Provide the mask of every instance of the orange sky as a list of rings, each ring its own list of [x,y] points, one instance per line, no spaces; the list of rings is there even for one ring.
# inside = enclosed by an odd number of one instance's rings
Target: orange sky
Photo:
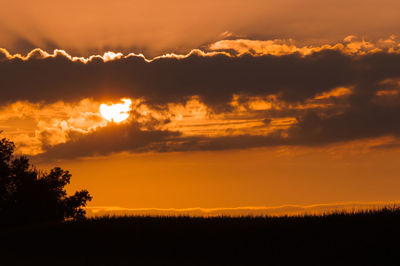
[[[374,1],[334,1],[298,0],[202,1],[74,1],[63,2],[18,0],[0,4],[5,11],[0,20],[0,125],[1,135],[15,141],[18,153],[29,155],[37,166],[48,169],[58,164],[73,173],[70,191],[85,188],[94,196],[90,208],[161,209],[263,207],[297,205],[305,206],[322,204],[348,206],[366,203],[383,204],[400,200],[399,188],[400,101],[400,24],[397,13],[400,3],[392,0]],[[110,122],[111,118],[100,111],[100,106],[130,102],[130,108],[119,123]]]
[[[94,159],[68,161],[61,163],[61,166],[71,170],[73,177],[70,191],[85,187],[95,196],[90,206],[101,207],[180,209],[200,207],[201,208],[230,208],[255,206],[260,207],[265,206],[329,204],[341,203],[352,208],[356,202],[381,202],[392,203],[398,200],[398,189],[400,182],[397,174],[400,170],[399,151],[393,150],[382,152],[360,152],[360,145],[356,145],[352,150],[342,151],[331,148],[329,153],[323,149],[265,149],[212,152],[201,152],[129,155],[123,154]]]
[[[398,16],[399,2],[395,0],[324,0],[247,0],[192,1],[176,0],[167,1],[159,0],[148,1],[128,0],[94,0],[80,1],[76,0],[62,1],[39,0],[35,1],[17,0],[13,1],[4,1],[1,5],[4,11],[0,19],[0,44],[13,52],[25,52],[37,47],[48,49],[60,48],[68,50],[77,55],[86,55],[102,52],[106,49],[142,53],[152,57],[166,52],[176,52],[185,53],[194,48],[225,38],[238,37],[263,40],[281,38],[286,39],[291,38],[301,43],[327,43],[340,41],[349,34],[371,39],[378,39],[400,34]]]

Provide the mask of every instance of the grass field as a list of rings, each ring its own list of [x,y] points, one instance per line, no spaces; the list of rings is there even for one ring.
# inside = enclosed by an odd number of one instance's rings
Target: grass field
[[[336,213],[320,216],[274,217],[216,217],[204,218],[182,217],[102,217],[56,224],[36,225],[1,229],[1,265],[400,265],[400,208],[385,208],[384,209],[350,213]]]

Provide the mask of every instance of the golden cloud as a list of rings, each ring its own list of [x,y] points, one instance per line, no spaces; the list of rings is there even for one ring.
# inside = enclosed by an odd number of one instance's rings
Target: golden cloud
[[[0,129],[3,130],[3,134],[15,141],[17,147],[17,152],[25,154],[34,155],[43,152],[43,146],[51,146],[67,142],[70,134],[74,132],[82,134],[87,134],[99,127],[104,127],[107,123],[99,113],[99,103],[89,99],[84,99],[76,103],[68,103],[60,101],[50,104],[33,103],[25,101],[20,101],[4,106],[0,110]]]
[[[362,55],[380,52],[396,53],[400,53],[400,46],[396,36],[392,35],[387,39],[380,39],[376,42],[372,42],[364,40],[360,40],[355,36],[351,35],[346,37],[343,41],[335,44],[325,44],[317,46],[297,46],[294,40],[291,39],[287,40],[278,39],[265,41],[261,40],[238,39],[230,40],[223,40],[210,44],[208,48],[212,51],[234,50],[238,55],[251,54],[256,56],[267,55],[281,56],[296,53],[305,56],[325,50],[335,50],[350,55]]]

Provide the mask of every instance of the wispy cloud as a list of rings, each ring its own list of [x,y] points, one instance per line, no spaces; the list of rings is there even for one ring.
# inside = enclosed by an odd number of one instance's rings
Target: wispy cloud
[[[308,205],[292,205],[270,206],[250,206],[221,208],[141,208],[128,208],[112,206],[99,206],[87,207],[86,209],[89,216],[120,215],[150,215],[155,216],[159,215],[174,216],[185,215],[198,217],[221,216],[265,216],[302,215],[308,214],[314,215],[337,212],[349,212],[376,209],[386,207],[391,207],[398,206],[400,202],[398,201],[393,201],[389,202],[346,202]]]

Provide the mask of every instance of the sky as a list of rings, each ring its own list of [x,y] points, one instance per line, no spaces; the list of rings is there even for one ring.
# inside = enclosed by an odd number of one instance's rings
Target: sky
[[[15,141],[17,154],[26,154],[36,166],[46,169],[58,165],[72,172],[72,180],[69,190],[88,189],[94,199],[89,205],[88,213],[92,215],[113,212],[121,213],[192,214],[247,214],[328,211],[340,208],[362,208],[399,202],[400,140],[400,23],[397,12],[400,3],[394,0],[334,1],[299,0],[199,1],[103,1],[27,1],[18,0],[1,3],[3,13],[0,19],[0,135]]]

